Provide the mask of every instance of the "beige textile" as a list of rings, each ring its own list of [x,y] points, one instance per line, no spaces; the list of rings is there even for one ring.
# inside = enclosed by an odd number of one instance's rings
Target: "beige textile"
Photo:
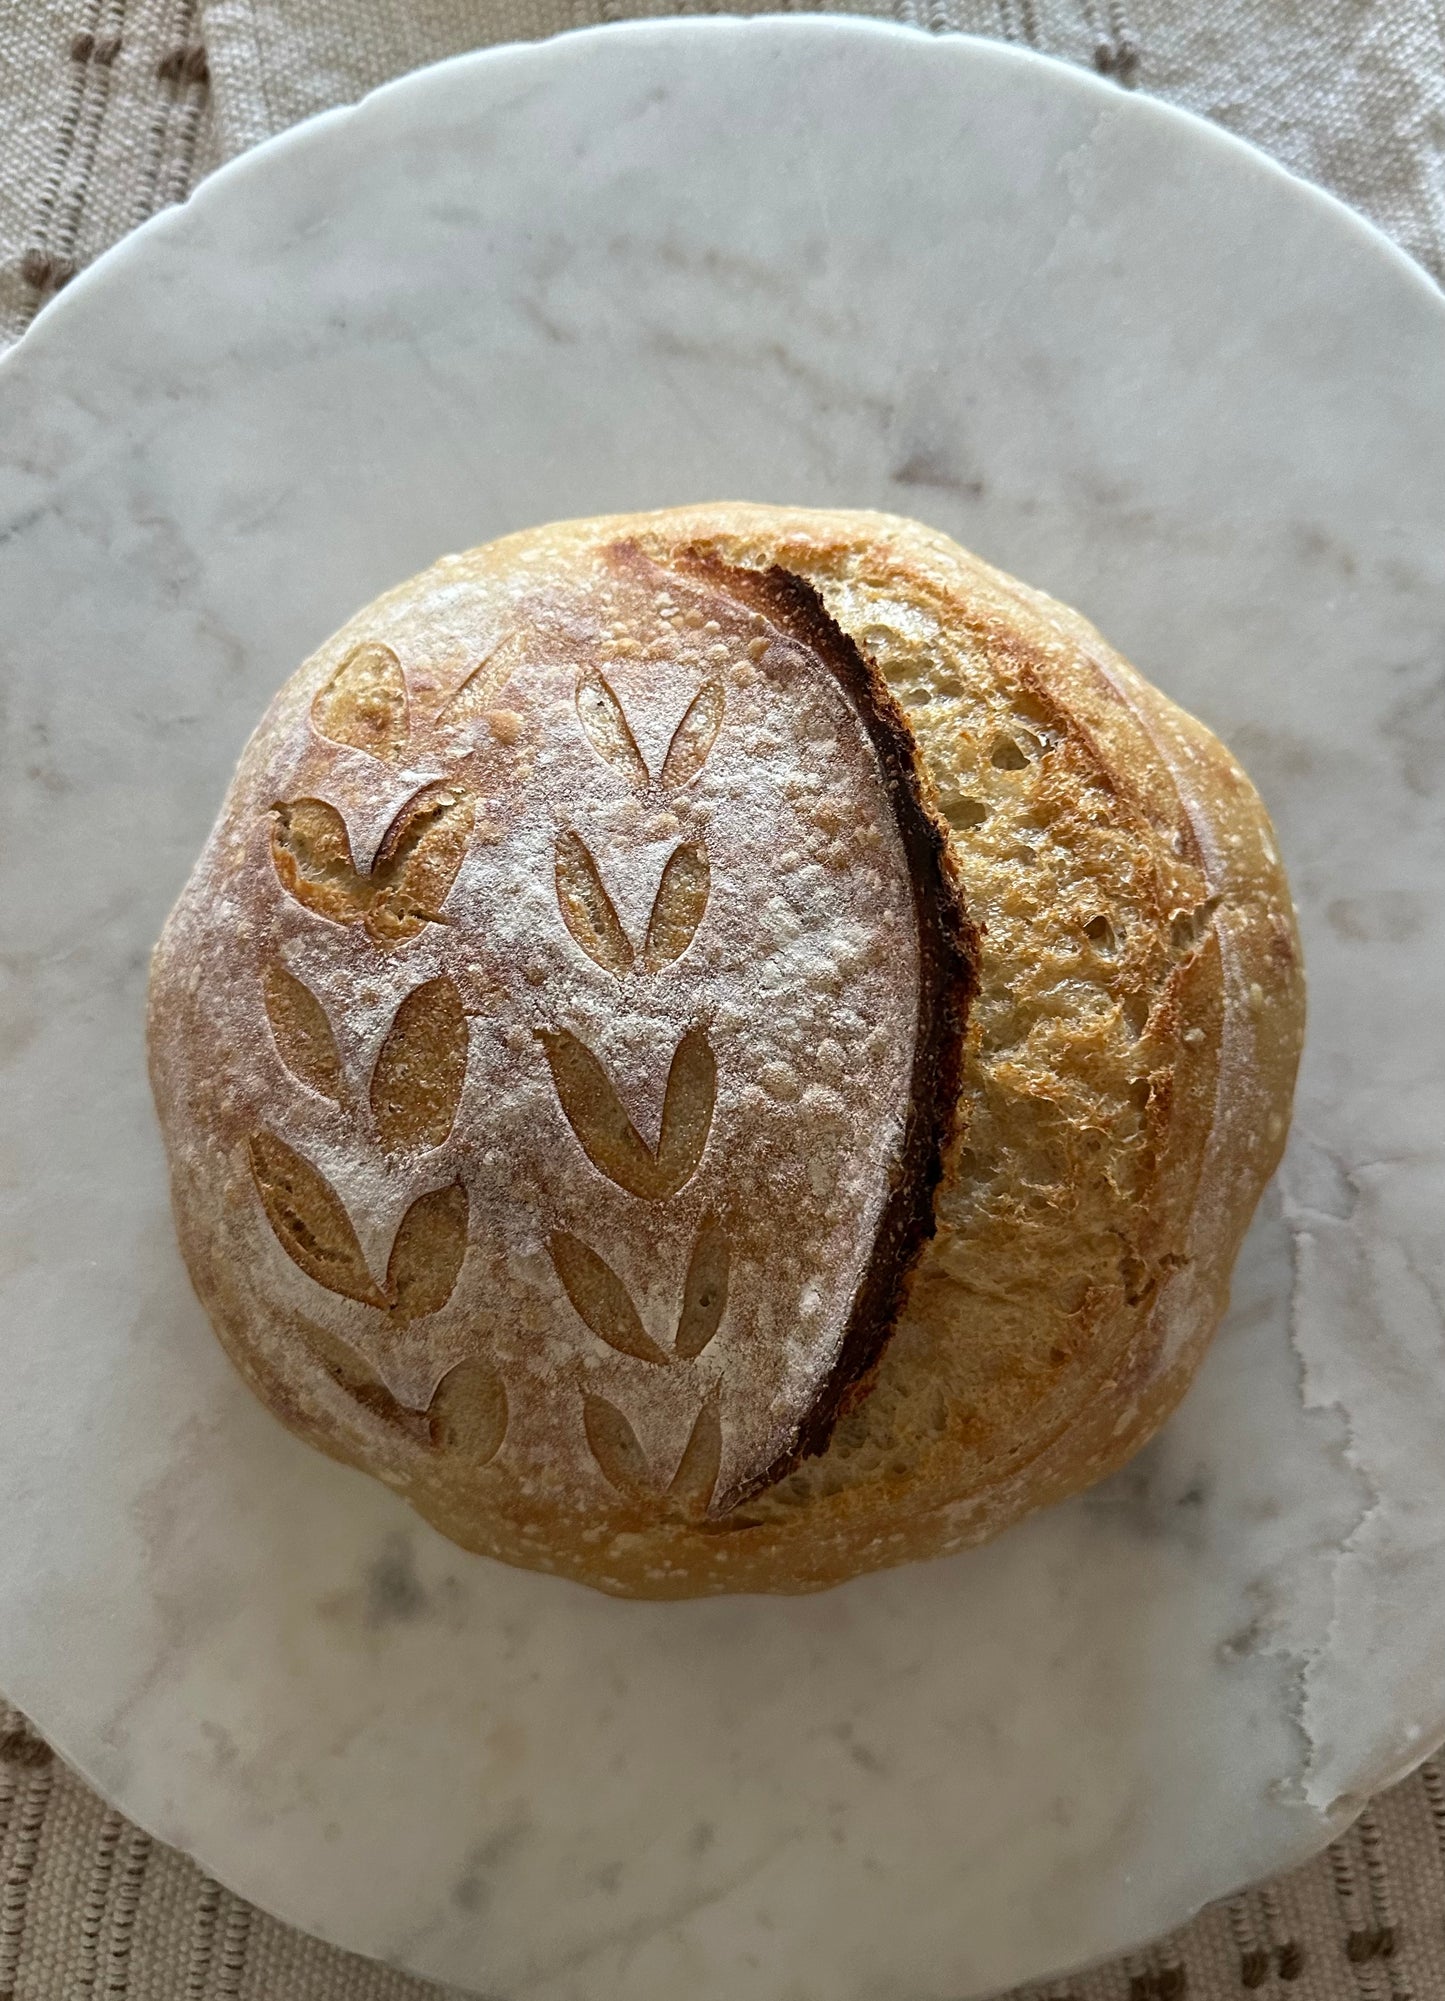
[[[0,0],[0,346],[13,339],[71,274],[159,207],[182,198],[209,167],[315,110],[352,99],[381,80],[452,52],[628,15],[702,11],[687,0]],[[1249,137],[1370,216],[1440,279],[1445,267],[1445,0],[842,0],[840,11],[883,13],[934,29],[960,28],[1026,43],[1190,107]],[[0,1699],[0,2001],[418,2001],[442,1991],[353,1958],[292,1931],[242,1903],[96,1799]],[[1217,1906],[1163,1945],[1044,1991],[1051,2001],[1214,2001],[1253,1989],[1296,2001],[1445,2001],[1445,1763],[1434,1763],[1376,1802],[1327,1855],[1291,1876]],[[746,0],[731,11],[769,11]]]

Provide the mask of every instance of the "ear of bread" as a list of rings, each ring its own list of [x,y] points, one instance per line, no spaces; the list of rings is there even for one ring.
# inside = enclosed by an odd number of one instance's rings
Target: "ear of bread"
[[[219,1335],[262,1397],[303,1438],[382,1476],[463,1546],[636,1596],[818,1588],[869,1568],[961,1547],[1109,1470],[1154,1430],[1184,1387],[1223,1309],[1236,1244],[1284,1142],[1304,994],[1289,898],[1261,804],[1226,750],[1124,664],[1082,620],[915,524],[881,516],[721,506],[556,525],[448,559],[365,610],[284,687],[248,749],[210,842],[156,949],[150,1050],[183,1250]]]

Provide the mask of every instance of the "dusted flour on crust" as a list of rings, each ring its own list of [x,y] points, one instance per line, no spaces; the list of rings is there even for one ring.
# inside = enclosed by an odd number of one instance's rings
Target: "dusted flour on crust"
[[[215,830],[157,948],[149,1011],[152,1063],[183,1251],[219,1334],[257,1392],[302,1437],[386,1480],[465,1547],[632,1595],[817,1588],[869,1568],[962,1546],[1118,1464],[1173,1406],[1223,1309],[1236,1243],[1283,1143],[1304,998],[1289,900],[1260,803],[1227,752],[1116,657],[1083,621],[916,525],[887,517],[720,506],[557,525],[447,559],[362,612],[286,684],[247,749]]]

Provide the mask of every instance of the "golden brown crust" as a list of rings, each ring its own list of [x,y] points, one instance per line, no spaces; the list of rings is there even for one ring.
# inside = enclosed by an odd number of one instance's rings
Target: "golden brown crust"
[[[284,688],[247,751],[215,836],[157,951],[151,1010],[152,1063],[184,1252],[223,1342],[271,1409],[322,1450],[378,1473],[464,1546],[636,1596],[820,1588],[863,1570],[966,1546],[1116,1466],[1156,1429],[1187,1383],[1224,1306],[1236,1246],[1282,1147],[1302,1026],[1303,986],[1289,896],[1260,801],[1225,749],[1122,662],[1083,620],[912,522],[737,505],[555,525],[445,561],[360,614]],[[533,1378],[483,1322],[435,1302],[479,1299],[516,1269],[482,1243],[500,1184],[474,1128],[498,976],[454,953],[447,913],[478,893],[516,786],[547,784],[547,689],[530,694],[507,635],[525,598],[532,632],[576,648],[626,642],[566,625],[567,590],[625,541],[663,567],[787,574],[800,582],[903,708],[950,830],[950,864],[984,936],[953,1145],[897,1330],[828,1446],[737,1506],[712,1502],[749,1484],[718,1402],[742,1368],[722,1257],[745,1286],[748,1244],[777,1252],[766,1192],[704,1213],[687,1133],[731,1091],[731,1051],[683,1060],[673,1127],[654,1087],[655,1150],[621,1133],[644,1195],[612,1198],[536,1173],[555,1238],[526,1334],[546,1361]],[[563,948],[644,1027],[661,987],[582,836],[554,849]],[[678,860],[658,932],[658,963],[717,889],[725,832],[681,786],[669,796]],[[535,1124],[581,1063],[576,1011],[514,1057],[531,1081],[509,1116]],[[682,1316],[661,1364],[659,1303],[620,1253],[645,1202]],[[589,683],[590,721],[639,801],[664,765]],[[807,827],[846,905],[859,868],[825,787]],[[820,1410],[850,1371],[834,1347],[790,1394],[795,1412]],[[576,1317],[559,1333],[557,1300],[580,1299],[607,1333],[578,1388]],[[706,679],[675,732],[677,776],[715,725]],[[842,798],[856,818],[872,781],[833,718]],[[361,1115],[395,1143],[364,1175],[347,1162]],[[633,694],[665,685],[670,656],[620,659]],[[525,1461],[528,1414],[566,1401],[578,1400]],[[865,1083],[898,1095],[907,1051],[895,1040]],[[786,997],[820,1021],[812,961]],[[409,1141],[407,1078],[436,1080]],[[834,1148],[843,1172],[863,1159],[857,1117]],[[759,780],[749,811],[795,812]],[[338,1216],[305,1177],[329,1169]],[[805,736],[758,761],[811,757]],[[881,1005],[884,966],[858,974]]]

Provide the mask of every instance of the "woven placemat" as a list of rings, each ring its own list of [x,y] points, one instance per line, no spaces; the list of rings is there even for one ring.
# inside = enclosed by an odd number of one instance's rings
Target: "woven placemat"
[[[467,49],[629,15],[699,11],[678,0],[207,0],[0,0],[0,346],[13,339],[75,271],[159,207],[182,198],[210,167],[300,118],[427,61]],[[959,28],[1027,43],[1203,113],[1250,138],[1368,214],[1440,279],[1445,276],[1445,20],[1438,0],[899,0],[845,0],[845,11],[877,12],[940,31]],[[255,1911],[102,1803],[0,1699],[0,2001],[219,2001],[416,2001],[443,1991],[320,1944]],[[1445,1996],[1445,1768],[1433,1762],[1371,1806],[1347,1835],[1307,1868],[1213,1908],[1162,1945],[1037,1992],[1053,2001],[1211,2001],[1268,1988],[1300,2001],[1428,2001]],[[726,11],[783,11],[744,2]]]

